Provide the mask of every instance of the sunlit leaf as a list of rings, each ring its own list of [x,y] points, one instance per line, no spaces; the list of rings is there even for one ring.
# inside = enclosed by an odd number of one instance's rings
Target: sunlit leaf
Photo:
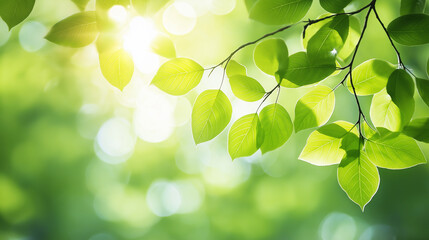
[[[72,0],[81,11],[84,11],[89,1],[90,0]]]
[[[1,0],[0,3],[0,16],[8,26],[9,30],[20,23],[28,17],[33,9],[35,2],[35,0]]]
[[[194,105],[192,112],[192,127],[193,137],[196,144],[211,140],[223,131],[223,130],[228,124],[231,118],[232,111],[232,107],[230,102],[226,95],[220,90],[206,90],[199,95]]]
[[[352,0],[320,0],[320,4],[325,10],[333,13],[337,13],[342,11],[351,1]]]
[[[152,81],[152,85],[153,84],[165,92],[172,95],[183,95],[187,93],[198,85],[202,78],[204,69],[200,65],[194,61],[190,59],[184,58],[176,58],[168,61],[161,66],[158,70]]]
[[[386,88],[387,92],[391,97],[393,102],[397,105],[400,110],[401,114],[401,120],[402,118],[401,124],[402,126],[406,125],[410,121],[412,116],[414,112],[415,104],[413,96],[414,96],[414,82],[410,75],[406,71],[402,69],[396,69],[390,76]]]
[[[152,41],[151,46],[152,51],[161,56],[167,58],[175,58],[176,56],[176,52],[174,44],[171,39],[166,36],[162,35],[159,35]]]
[[[370,110],[370,116],[373,123],[376,127],[382,127],[388,129],[392,131],[400,131],[403,124],[402,125],[401,111],[397,105],[393,102],[389,94],[384,90],[376,94],[375,94],[372,100]]]
[[[419,94],[426,104],[427,105],[429,106],[429,80],[427,79],[420,78],[416,78],[416,83]]]
[[[265,94],[265,90],[260,83],[256,80],[250,77],[242,75],[233,75],[229,80],[231,87],[232,90],[235,96],[245,101],[250,101],[248,102],[256,101],[262,98]]]
[[[322,166],[331,165],[340,163],[346,152],[342,147],[341,142],[344,137],[349,134],[353,134],[357,135],[357,131],[353,124],[343,121],[339,121],[334,123],[326,125],[321,127],[317,130],[311,133],[307,140],[306,144],[299,157],[299,159],[310,163],[315,165]]]
[[[263,0],[255,3],[251,9],[249,14],[250,18],[261,22],[266,24],[275,25],[287,24],[296,22],[303,18],[309,9],[312,3],[312,0]]]
[[[97,37],[99,32],[98,31],[95,12],[91,11],[89,12],[81,12],[73,15],[55,24],[47,35],[46,39],[54,43],[65,46],[77,48],[86,46],[92,43]]]
[[[378,190],[380,179],[377,167],[369,160],[367,154],[363,151],[356,150],[354,151],[348,151],[346,156],[341,162],[338,168],[337,174],[338,180],[341,187],[347,194],[350,199],[361,207],[362,211],[367,204],[372,198]]]
[[[388,79],[390,75],[395,69],[393,65],[385,61],[377,59],[372,59],[362,63],[353,70],[352,75],[354,86],[358,95],[370,95],[378,92],[382,90],[386,86]],[[353,93],[353,91],[349,80],[348,83],[348,88],[351,93]]]
[[[333,91],[328,87],[319,85],[313,88],[313,90],[308,93],[301,98],[297,103],[295,110],[295,119],[294,121],[295,131],[298,132],[301,130],[310,128],[320,126],[324,124],[328,121],[332,114],[334,110],[335,106],[335,95]]]
[[[349,29],[348,33],[347,38],[344,42],[343,46],[339,52],[337,56],[339,58],[343,60],[347,59],[353,52],[359,40],[361,34],[361,30],[359,21],[356,17],[352,16],[349,16]]]
[[[264,153],[271,151],[283,145],[289,138],[292,133],[293,129],[292,122],[290,117],[288,113],[284,107],[279,104],[272,104],[263,108],[260,114],[260,120],[264,134],[265,135],[263,144],[261,146],[261,152]]]
[[[249,156],[253,154],[259,149],[263,142],[264,137],[264,133],[260,122],[257,114],[249,114],[244,116],[239,119],[232,125],[228,135],[228,150],[229,154],[233,160],[237,158],[242,157]]]
[[[316,83],[324,79],[334,72],[336,68],[335,62],[327,64],[311,64],[305,52],[299,52],[294,54],[289,57],[289,64],[287,72],[283,77],[281,85],[285,87],[294,88],[311,84]]]
[[[123,48],[123,40],[121,35],[117,34],[113,34],[109,32],[101,32],[98,37],[96,41],[96,45],[98,53],[102,53],[110,51],[111,52],[119,50]]]
[[[401,0],[400,13],[401,15],[405,15],[415,13],[423,13],[425,9],[426,1],[427,0]]]
[[[328,63],[335,62],[336,54],[341,48],[343,44],[342,38],[337,31],[329,27],[323,27],[309,40],[307,48],[307,55],[310,62],[315,64],[320,63]]]
[[[137,10],[138,13],[144,16],[149,16],[153,15],[165,6],[170,0],[131,0],[133,6],[135,10]]]
[[[426,163],[426,160],[415,140],[405,135],[399,133],[391,132],[383,128],[378,128],[378,134],[373,135],[365,144],[365,146],[368,157],[376,166],[391,169],[399,169],[408,168],[420,164]]]
[[[308,41],[323,27],[327,25],[331,22],[333,18],[327,18],[327,19],[314,23],[308,26],[305,32],[305,37],[303,37],[303,44],[304,48],[307,48]],[[317,19],[321,19],[330,15],[328,12],[317,17]]]
[[[404,127],[403,132],[404,134],[413,138],[419,141],[429,143],[429,118],[421,118],[417,119],[413,119],[408,125]]]
[[[113,52],[109,51],[102,53],[100,53],[99,58],[101,70],[103,75],[108,81],[112,85],[117,88],[121,90],[129,83],[133,75],[134,71],[134,65],[133,61],[131,57],[128,53],[123,50],[118,50]]]
[[[429,43],[429,32],[426,27],[429,26],[429,15],[424,14],[411,14],[402,16],[397,18],[390,23],[387,28],[390,35],[395,41],[401,44],[406,45],[419,45]]]
[[[267,74],[272,75],[279,71],[285,72],[287,69],[289,57],[288,59],[288,50],[286,45],[284,41],[280,39],[268,39],[258,44],[255,49],[253,55],[254,61],[257,67]]]
[[[236,75],[247,75],[246,67],[242,65],[234,60],[231,60],[228,64],[226,69],[226,73],[229,78]]]

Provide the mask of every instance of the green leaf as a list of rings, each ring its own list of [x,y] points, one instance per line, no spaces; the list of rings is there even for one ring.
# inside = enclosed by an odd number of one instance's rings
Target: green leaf
[[[349,28],[347,37],[341,49],[338,53],[337,57],[343,60],[346,60],[353,52],[359,40],[361,33],[360,25],[359,21],[356,17],[352,16],[349,16]]]
[[[250,12],[251,9],[255,4],[258,0],[244,0],[245,5],[248,12]]]
[[[309,40],[307,48],[307,54],[310,62],[315,63],[330,63],[335,62],[336,54],[341,48],[343,44],[342,38],[337,31],[329,27],[323,27]]]
[[[122,91],[125,86],[129,83],[133,75],[134,69],[134,65],[133,61],[131,57],[128,53],[123,50],[118,50],[116,51],[107,51],[99,55],[100,66],[103,75],[108,81],[112,85]]]
[[[281,84],[282,86],[292,88],[313,84],[318,82],[329,76],[329,75],[335,71],[336,67],[335,62],[331,63],[314,64],[310,63],[308,58],[306,52],[299,52],[294,54],[289,57],[289,64],[287,72],[283,77]]]
[[[415,13],[423,13],[425,9],[426,1],[427,0],[401,0],[400,13],[401,15],[405,15]]]
[[[1,0],[0,3],[0,17],[5,21],[9,28],[9,30],[23,21],[28,17],[33,9],[35,2],[35,0]]]
[[[231,118],[232,111],[232,107],[230,102],[226,95],[220,90],[206,90],[200,94],[197,98],[192,111],[192,127],[193,137],[196,144],[208,141],[212,139],[222,132],[223,130],[228,124]]]
[[[393,65],[385,61],[377,59],[371,59],[364,62],[355,68],[352,72],[352,77],[355,89],[358,95],[369,95],[374,94],[382,90],[386,86],[388,79],[390,75],[395,69]],[[349,80],[348,83],[348,88],[351,93],[353,93],[353,91]]]
[[[406,71],[402,69],[396,69],[390,76],[386,88],[387,92],[391,97],[393,102],[397,105],[400,110],[401,114],[401,125],[403,126],[409,123],[411,119],[414,112],[415,104],[413,96],[414,96],[414,82],[410,75]]]
[[[204,70],[199,64],[194,61],[190,59],[184,58],[177,58],[169,60],[165,63],[159,68],[157,73],[152,80],[152,84],[153,84],[165,92],[172,95],[183,95],[187,93],[198,85],[202,78]]]
[[[91,11],[89,12],[81,12],[73,15],[55,24],[45,38],[50,41],[59,45],[77,48],[86,46],[92,43],[97,37],[99,32],[97,26],[96,17],[95,12]]]
[[[332,18],[328,18],[323,20],[312,24],[308,26],[305,32],[305,38],[303,35],[303,44],[304,48],[307,48],[308,41],[323,27],[328,25],[332,22]],[[322,19],[322,18],[330,16],[330,15],[328,12],[317,17],[317,19]]]
[[[288,59],[288,50],[286,45],[284,41],[280,39],[268,39],[258,44],[255,48],[253,56],[256,66],[264,72],[270,75],[274,75],[276,72],[281,71],[284,73],[287,69],[289,57]]]
[[[346,156],[341,162],[338,168],[337,173],[338,181],[341,187],[347,194],[350,199],[361,207],[362,211],[364,211],[364,208],[369,202],[378,190],[380,179],[377,167],[369,160],[367,154],[363,151],[354,150],[356,151],[348,151]]]
[[[151,46],[152,51],[161,56],[167,58],[175,58],[176,56],[176,52],[174,44],[171,39],[166,36],[160,35],[159,35],[152,41]]]
[[[400,131],[403,126],[401,116],[401,111],[397,105],[393,102],[390,95],[384,90],[374,95],[371,105],[370,110],[370,116],[373,123],[376,127],[381,127],[386,128],[392,131]]]
[[[428,57],[426,72],[427,70],[427,74],[429,77],[429,59]]]
[[[376,166],[389,169],[402,169],[411,167],[420,164],[426,163],[426,160],[415,140],[402,134],[391,132],[383,128],[377,128],[379,133],[374,135],[368,140],[366,142],[365,146],[368,157]]]
[[[89,1],[90,0],[72,0],[78,8],[82,11],[84,11]]]
[[[140,15],[147,16],[151,16],[158,12],[161,9],[170,1],[168,0],[132,0],[132,4],[134,8]]]
[[[334,13],[338,13],[342,11],[351,1],[352,0],[320,0],[320,5],[327,11]]]
[[[419,141],[429,143],[429,118],[418,118],[420,119],[415,119],[411,121],[408,125],[404,127],[403,132],[404,134],[413,138]]]
[[[289,138],[293,131],[293,127],[291,119],[288,113],[284,107],[277,103],[275,104],[271,104],[263,108],[260,114],[260,119],[263,131],[265,136],[263,144],[261,146],[261,152],[264,153],[271,151],[283,145]]]
[[[393,40],[401,44],[406,45],[419,45],[429,43],[429,32],[427,28],[429,25],[429,15],[423,14],[408,14],[410,15],[405,15],[397,18],[390,23],[387,28],[389,33]]]
[[[342,147],[342,139],[349,134],[353,134],[357,136],[357,131],[353,124],[343,121],[339,121],[334,123],[323,126],[317,130],[311,133],[307,140],[306,144],[299,157],[299,159],[310,163],[315,165],[322,166],[331,165],[340,163],[346,152]]]
[[[328,121],[332,114],[334,110],[335,106],[335,96],[334,91],[328,87],[319,85],[313,88],[313,90],[308,93],[301,98],[297,103],[295,110],[295,119],[294,121],[295,131],[298,132],[302,130],[323,125]]]
[[[247,75],[246,67],[242,65],[234,60],[231,60],[228,64],[226,69],[226,73],[229,79],[230,77],[237,75]]]
[[[96,43],[97,51],[100,53],[108,52],[112,52],[120,50],[123,48],[123,40],[121,35],[116,34],[112,34],[109,32],[101,32],[98,37]]]
[[[259,149],[263,142],[264,138],[264,134],[263,130],[257,114],[249,114],[244,116],[239,119],[232,125],[228,135],[228,150],[229,154],[233,160],[237,158],[242,157],[249,156],[253,154]]]
[[[429,106],[429,80],[427,79],[420,78],[416,78],[416,83],[419,94],[426,104],[427,105]]]
[[[262,98],[265,94],[265,90],[260,83],[256,80],[250,77],[242,75],[234,75],[236,76],[232,76],[229,80],[234,95],[243,100],[251,102],[256,101]]]
[[[261,22],[266,24],[273,25],[278,25],[294,23],[298,21],[303,18],[309,9],[312,3],[312,0],[260,0],[254,4],[250,11],[249,16],[250,18]]]

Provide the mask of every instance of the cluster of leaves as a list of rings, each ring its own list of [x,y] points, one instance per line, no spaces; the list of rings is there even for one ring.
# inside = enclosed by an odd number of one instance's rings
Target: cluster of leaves
[[[394,43],[411,46],[429,43],[429,16],[423,13],[426,0],[401,0],[401,15],[385,27],[378,14],[375,0],[363,6],[358,0],[318,0],[327,13],[314,20],[300,21],[306,14],[312,4],[313,0],[245,0],[250,18],[266,24],[284,26],[236,49],[223,61],[217,65],[206,69],[192,59],[178,58],[165,48],[174,49],[172,42],[166,37],[154,43],[154,51],[170,59],[161,66],[151,83],[168,94],[178,96],[186,94],[199,84],[205,71],[223,67],[224,73],[219,89],[204,90],[197,98],[192,109],[192,131],[196,145],[211,140],[221,133],[230,122],[233,109],[228,96],[221,90],[225,75],[229,80],[233,94],[238,98],[249,102],[262,101],[256,111],[240,118],[232,124],[228,134],[228,151],[232,159],[249,156],[260,150],[264,153],[277,149],[287,141],[292,133],[311,128],[317,128],[308,138],[299,158],[312,164],[322,166],[338,164],[338,182],[347,195],[363,209],[377,191],[379,184],[378,168],[397,169],[407,168],[427,162],[416,141],[428,142],[429,118],[412,119],[414,111],[414,93],[416,85],[422,99],[429,107],[429,80],[415,76],[404,64]],[[67,18],[54,25],[46,38],[52,42],[69,47],[83,47],[95,41],[100,55],[100,63],[103,74],[112,85],[120,89],[126,86],[132,77],[134,69],[132,58],[123,49],[118,37],[123,29],[108,20],[107,10],[114,5],[132,6],[141,14],[150,15],[162,8],[168,1],[142,0],[113,0],[97,1],[95,12],[84,12],[87,0],[73,0],[83,11]],[[381,59],[370,59],[355,67],[354,61],[367,27],[372,12],[389,39],[398,57],[397,66]],[[335,108],[335,90],[342,85],[346,86],[354,97],[358,106],[357,121],[353,123],[342,121],[327,124]],[[256,65],[260,70],[274,78],[275,87],[267,91],[258,81],[247,74],[246,67],[231,59],[241,49],[256,44],[253,56]],[[259,109],[272,93],[280,94],[281,88],[297,88],[310,85],[313,89],[297,102],[293,121],[284,107],[276,102]],[[303,23],[303,45],[306,50],[289,55],[288,48],[283,39],[269,37]],[[4,9],[18,6],[1,1],[1,17],[12,27],[24,19],[34,4],[34,0],[11,1],[20,5],[18,9],[31,8],[11,18]],[[358,96],[373,95],[369,119],[363,113]],[[345,72],[343,80],[333,89],[321,83],[325,78]],[[344,8],[353,3],[362,6],[353,12],[345,12]],[[354,15],[367,12],[362,25]]]

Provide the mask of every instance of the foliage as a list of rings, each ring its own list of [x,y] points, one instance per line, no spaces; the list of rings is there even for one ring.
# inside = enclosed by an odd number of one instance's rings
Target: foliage
[[[233,110],[229,98],[221,89],[227,74],[233,94],[238,98],[249,102],[261,100],[256,112],[243,116],[233,123],[228,133],[228,152],[232,159],[249,156],[260,150],[265,153],[281,147],[291,136],[294,128],[296,132],[310,128],[317,128],[309,136],[299,159],[320,166],[338,164],[338,182],[349,197],[363,209],[376,192],[380,181],[377,168],[402,169],[425,163],[425,158],[415,140],[427,142],[427,137],[421,133],[428,129],[427,119],[413,119],[415,101],[413,97],[416,88],[427,105],[429,93],[427,76],[419,77],[405,65],[395,43],[410,46],[429,44],[429,16],[415,5],[424,5],[424,1],[402,0],[401,15],[385,26],[379,15],[375,0],[352,11],[343,10],[357,1],[320,0],[320,4],[328,13],[317,18],[301,21],[312,5],[312,0],[258,0],[246,2],[250,18],[264,24],[284,26],[253,41],[241,45],[219,64],[205,69],[196,61],[183,57],[177,57],[174,45],[168,37],[157,37],[151,45],[155,52],[169,59],[161,66],[151,83],[168,94],[177,96],[186,94],[199,85],[205,71],[211,72],[222,66],[224,70],[219,89],[206,90],[198,96],[192,110],[192,132],[196,144],[211,140],[221,133],[229,124]],[[130,82],[134,72],[133,60],[117,42],[115,36],[121,33],[122,27],[109,20],[106,13],[113,5],[133,6],[140,14],[149,16],[163,7],[169,1],[136,1],[122,0],[118,1],[97,1],[95,12],[84,11],[87,1],[74,1],[82,11],[66,18],[54,25],[46,37],[50,41],[66,47],[84,47],[97,40],[101,71],[111,85],[121,90]],[[355,60],[370,20],[381,26],[398,58],[398,64],[393,64],[381,59],[370,59],[355,67]],[[335,108],[335,91],[342,85],[347,86],[357,105],[357,120],[353,123],[342,121],[327,124]],[[261,71],[272,76],[275,86],[267,92],[258,80],[248,75],[245,67],[232,59],[239,50],[256,44],[253,56],[254,62]],[[262,108],[263,103],[275,92],[278,96],[283,88],[299,88],[307,85],[312,89],[297,102],[293,124],[287,110],[277,102]],[[11,28],[24,20],[30,13],[35,1],[21,0],[17,1],[1,1],[0,15]],[[283,39],[269,37],[299,25],[303,26],[303,43],[305,50],[288,55],[290,50]],[[373,96],[369,118],[365,115],[359,96]],[[332,88],[327,87],[322,81],[335,74],[344,74],[343,79]],[[363,24],[354,16],[364,12]],[[12,9],[19,9],[18,14],[10,15]]]

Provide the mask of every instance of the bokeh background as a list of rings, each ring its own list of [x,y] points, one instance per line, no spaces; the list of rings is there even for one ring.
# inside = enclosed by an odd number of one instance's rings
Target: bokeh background
[[[14,240],[65,239],[113,240],[128,239],[182,240],[199,239],[316,239],[342,240],[429,239],[429,165],[422,165],[398,171],[380,169],[381,183],[378,192],[363,213],[338,186],[335,166],[317,167],[297,159],[311,130],[294,134],[282,148],[261,156],[260,151],[253,156],[232,161],[227,154],[227,130],[212,141],[195,146],[190,127],[191,105],[200,91],[219,87],[222,72],[219,68],[209,77],[205,75],[197,89],[184,97],[170,97],[148,84],[164,59],[150,54],[135,60],[136,70],[132,81],[122,92],[110,86],[99,70],[97,53],[94,44],[79,50],[61,47],[48,42],[43,38],[54,23],[79,10],[70,0],[37,0],[34,10],[28,19],[8,33],[6,23],[0,22],[0,239]],[[248,19],[246,8],[242,0],[178,0],[163,9],[151,19],[157,32],[169,35],[175,43],[178,55],[193,58],[206,67],[217,64],[239,45],[275,29]],[[357,58],[359,63],[371,58],[381,58],[396,64],[396,55],[372,15],[369,28]],[[357,111],[353,97],[341,86],[336,93],[336,109],[330,122],[343,119],[354,123]],[[419,76],[424,76],[429,47],[425,45],[417,47],[399,47],[405,62]],[[275,80],[257,70],[252,61],[252,46],[237,54],[235,60],[248,66],[249,75],[259,80],[267,90],[276,85]],[[233,103],[233,120],[255,111],[258,103],[247,103],[234,98],[227,83],[222,87]],[[310,88],[282,89],[280,100],[293,118],[295,102]],[[386,25],[399,14],[399,0],[378,0],[377,6]],[[291,53],[303,50],[300,26],[277,35],[285,40]],[[415,117],[428,117],[429,109],[417,95]],[[306,18],[314,18],[324,12],[315,0]],[[341,75],[325,80],[323,84],[333,86],[342,79]],[[363,97],[363,104],[368,116],[371,97]],[[429,144],[418,143],[428,159]],[[132,20],[133,12],[127,12],[125,17]],[[95,4],[92,0],[87,9],[93,9]]]

